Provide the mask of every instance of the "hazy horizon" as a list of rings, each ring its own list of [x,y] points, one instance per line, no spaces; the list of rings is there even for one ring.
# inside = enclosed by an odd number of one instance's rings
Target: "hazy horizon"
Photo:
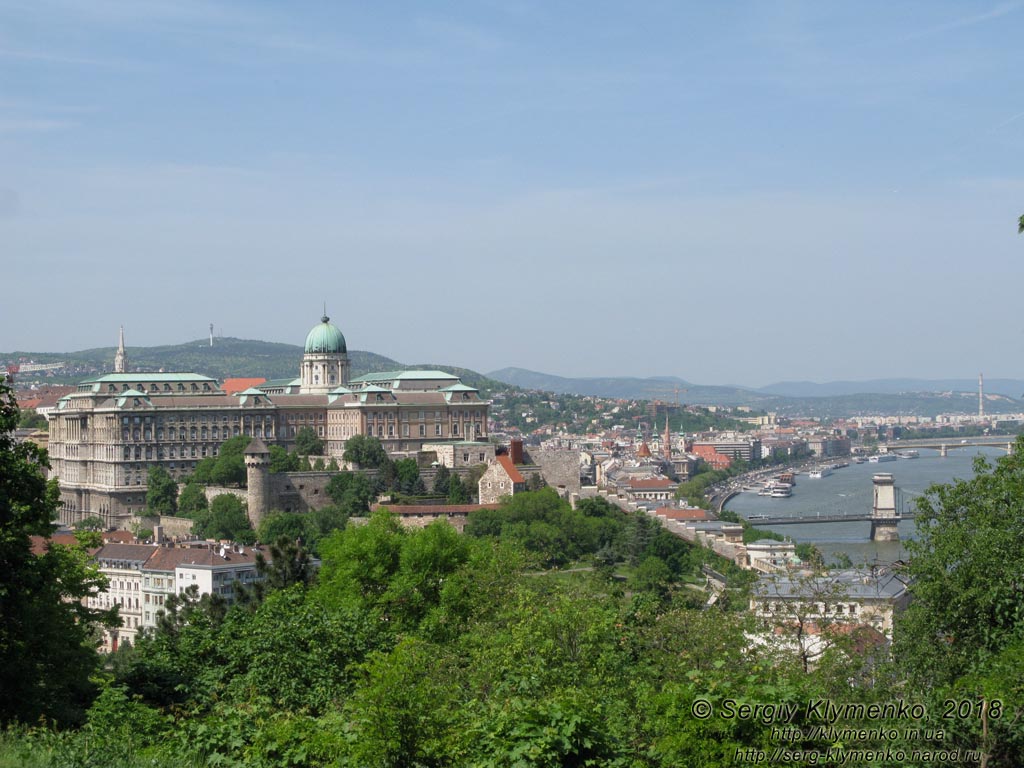
[[[816,381],[807,379],[781,379],[756,383],[737,381],[698,381],[673,373],[655,373],[642,376],[622,371],[583,375],[511,365],[488,369],[475,368],[464,363],[427,356],[413,360],[399,360],[379,351],[357,349],[349,345],[350,352],[366,352],[388,358],[403,365],[411,365],[428,363],[469,369],[485,375],[506,369],[519,369],[534,373],[568,379],[597,379],[630,378],[642,379],[677,378],[698,386],[730,386],[755,390],[786,384],[800,385],[805,384],[820,386],[849,383],[853,384],[886,381],[911,380],[925,382],[957,381],[971,384],[966,389],[973,391],[976,378],[966,375],[949,375],[930,377],[910,375],[899,375],[853,379],[833,379]],[[0,355],[14,352],[46,355],[74,354],[97,349],[111,349],[111,365],[116,345],[101,345],[74,350],[0,350]],[[182,346],[193,343],[206,348],[209,335],[205,336],[187,340],[183,342],[152,346]],[[1024,381],[1015,377],[984,374],[987,384],[1010,381]],[[270,342],[260,339],[243,339],[236,337],[226,337],[215,333],[215,346],[217,338],[229,338],[240,341],[250,341],[289,344],[301,349],[301,342]],[[130,356],[133,348],[149,348],[125,343]]]

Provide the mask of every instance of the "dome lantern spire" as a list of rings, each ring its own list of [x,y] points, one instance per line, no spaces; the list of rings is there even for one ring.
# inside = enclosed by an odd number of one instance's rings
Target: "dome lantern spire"
[[[346,383],[348,378],[348,362],[346,341],[340,330],[331,323],[324,304],[324,313],[320,322],[310,330],[306,338],[303,359],[300,371],[300,390],[303,394],[316,393],[326,393]]]

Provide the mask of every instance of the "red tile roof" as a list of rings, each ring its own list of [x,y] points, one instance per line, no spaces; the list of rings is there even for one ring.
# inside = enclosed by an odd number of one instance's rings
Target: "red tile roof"
[[[498,462],[503,468],[513,483],[524,483],[525,480],[521,473],[517,470],[510,457],[504,454],[496,457]]]
[[[221,389],[229,395],[241,392],[252,387],[257,387],[267,381],[265,378],[229,378],[224,380]]]
[[[41,536],[31,536],[31,549],[34,555],[41,555],[46,552],[49,544],[56,544],[66,546],[76,546],[77,540],[73,534],[60,533],[56,533],[48,538]]]
[[[670,507],[663,507],[655,510],[654,514],[672,520],[709,520],[710,516],[705,509],[691,508],[682,509]]]

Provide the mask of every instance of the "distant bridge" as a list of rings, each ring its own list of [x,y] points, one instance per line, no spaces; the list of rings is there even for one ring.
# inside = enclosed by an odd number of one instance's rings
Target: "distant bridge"
[[[998,436],[994,437],[975,437],[959,439],[951,438],[937,438],[902,440],[891,443],[880,445],[879,451],[898,454],[901,450],[922,448],[938,450],[941,456],[946,456],[948,450],[973,447],[991,447],[1003,449],[1009,454],[1013,454],[1016,437],[1011,436]]]
[[[756,516],[745,519],[752,526],[821,523],[848,522],[870,522],[874,521],[895,522],[905,519],[914,519],[916,512],[912,511],[906,511],[899,515],[884,517],[868,513],[818,515],[790,516],[766,516],[762,517]]]

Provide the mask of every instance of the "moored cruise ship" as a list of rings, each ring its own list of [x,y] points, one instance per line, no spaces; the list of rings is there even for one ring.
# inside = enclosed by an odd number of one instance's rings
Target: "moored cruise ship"
[[[894,454],[878,454],[880,455],[875,455],[868,458],[868,463],[881,463],[895,461],[897,460],[897,456]]]

